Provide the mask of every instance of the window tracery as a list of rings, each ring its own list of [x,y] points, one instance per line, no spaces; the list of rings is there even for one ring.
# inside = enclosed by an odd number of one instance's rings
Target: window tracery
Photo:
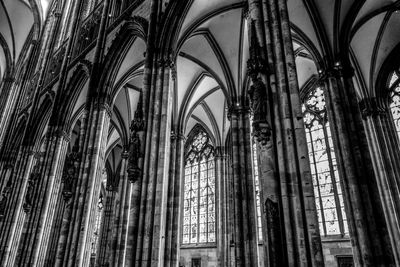
[[[400,139],[400,82],[399,75],[397,72],[393,72],[391,75],[389,82],[390,98],[390,109],[392,116],[393,121],[396,128],[397,133]]]
[[[348,234],[347,220],[344,208],[343,196],[340,183],[336,157],[334,151],[330,127],[326,112],[326,104],[323,90],[321,87],[317,87],[309,93],[302,107],[304,118],[305,128],[314,190],[320,230],[321,234],[325,236],[330,235],[343,235]]]
[[[185,162],[184,193],[183,222],[183,229],[182,244],[211,243],[216,242],[215,219],[215,172],[214,149],[209,137],[204,131],[200,130],[194,137],[187,150]]]

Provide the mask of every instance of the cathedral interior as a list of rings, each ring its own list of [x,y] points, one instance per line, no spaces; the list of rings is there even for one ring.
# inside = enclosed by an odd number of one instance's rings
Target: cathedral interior
[[[64,266],[207,267],[362,266],[375,267],[400,265],[400,0],[0,0],[0,266]]]

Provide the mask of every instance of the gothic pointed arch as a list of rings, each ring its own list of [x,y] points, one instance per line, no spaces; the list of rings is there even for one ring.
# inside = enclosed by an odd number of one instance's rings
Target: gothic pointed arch
[[[115,81],[119,68],[123,61],[130,48],[136,40],[136,38],[139,38],[146,42],[147,38],[148,23],[146,19],[138,16],[133,17],[128,19],[118,32],[116,37],[113,41],[105,57],[104,62],[103,72],[100,77],[100,84],[106,87],[105,91],[110,95],[114,85]]]

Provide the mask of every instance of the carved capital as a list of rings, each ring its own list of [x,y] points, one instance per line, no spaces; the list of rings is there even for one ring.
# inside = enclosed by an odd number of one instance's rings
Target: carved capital
[[[369,97],[371,98],[365,98],[359,102],[359,105],[362,116],[364,120],[368,118],[369,117],[386,116],[389,114],[388,109],[385,104],[386,102],[381,99],[373,97]]]

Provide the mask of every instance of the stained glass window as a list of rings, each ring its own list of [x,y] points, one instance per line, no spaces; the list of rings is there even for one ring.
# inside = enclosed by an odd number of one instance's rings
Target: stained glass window
[[[211,243],[216,242],[215,217],[215,174],[214,149],[208,135],[203,131],[199,131],[194,137],[187,150],[186,154],[186,158],[184,182],[184,196],[183,219],[183,231],[182,244]]]
[[[323,90],[320,86],[309,93],[302,107],[303,111],[310,163],[317,209],[319,224],[321,235],[343,235],[348,234],[347,220],[344,208],[343,196],[340,183],[338,169],[332,139],[330,127],[327,116],[325,99]]]
[[[257,145],[254,141],[253,146],[253,172],[255,187],[256,204],[257,220],[258,238],[260,242],[263,238],[262,237],[262,229],[261,214],[260,195],[260,189],[258,164],[257,151]]]
[[[91,247],[91,254],[94,255],[96,254],[97,250],[97,243],[98,245],[101,223],[103,207],[103,197],[100,195],[98,202],[96,211],[95,224],[93,232],[92,244]]]
[[[389,81],[390,97],[390,108],[392,116],[393,121],[395,125],[399,138],[400,138],[400,82],[399,75],[395,72],[393,72],[391,76]]]

